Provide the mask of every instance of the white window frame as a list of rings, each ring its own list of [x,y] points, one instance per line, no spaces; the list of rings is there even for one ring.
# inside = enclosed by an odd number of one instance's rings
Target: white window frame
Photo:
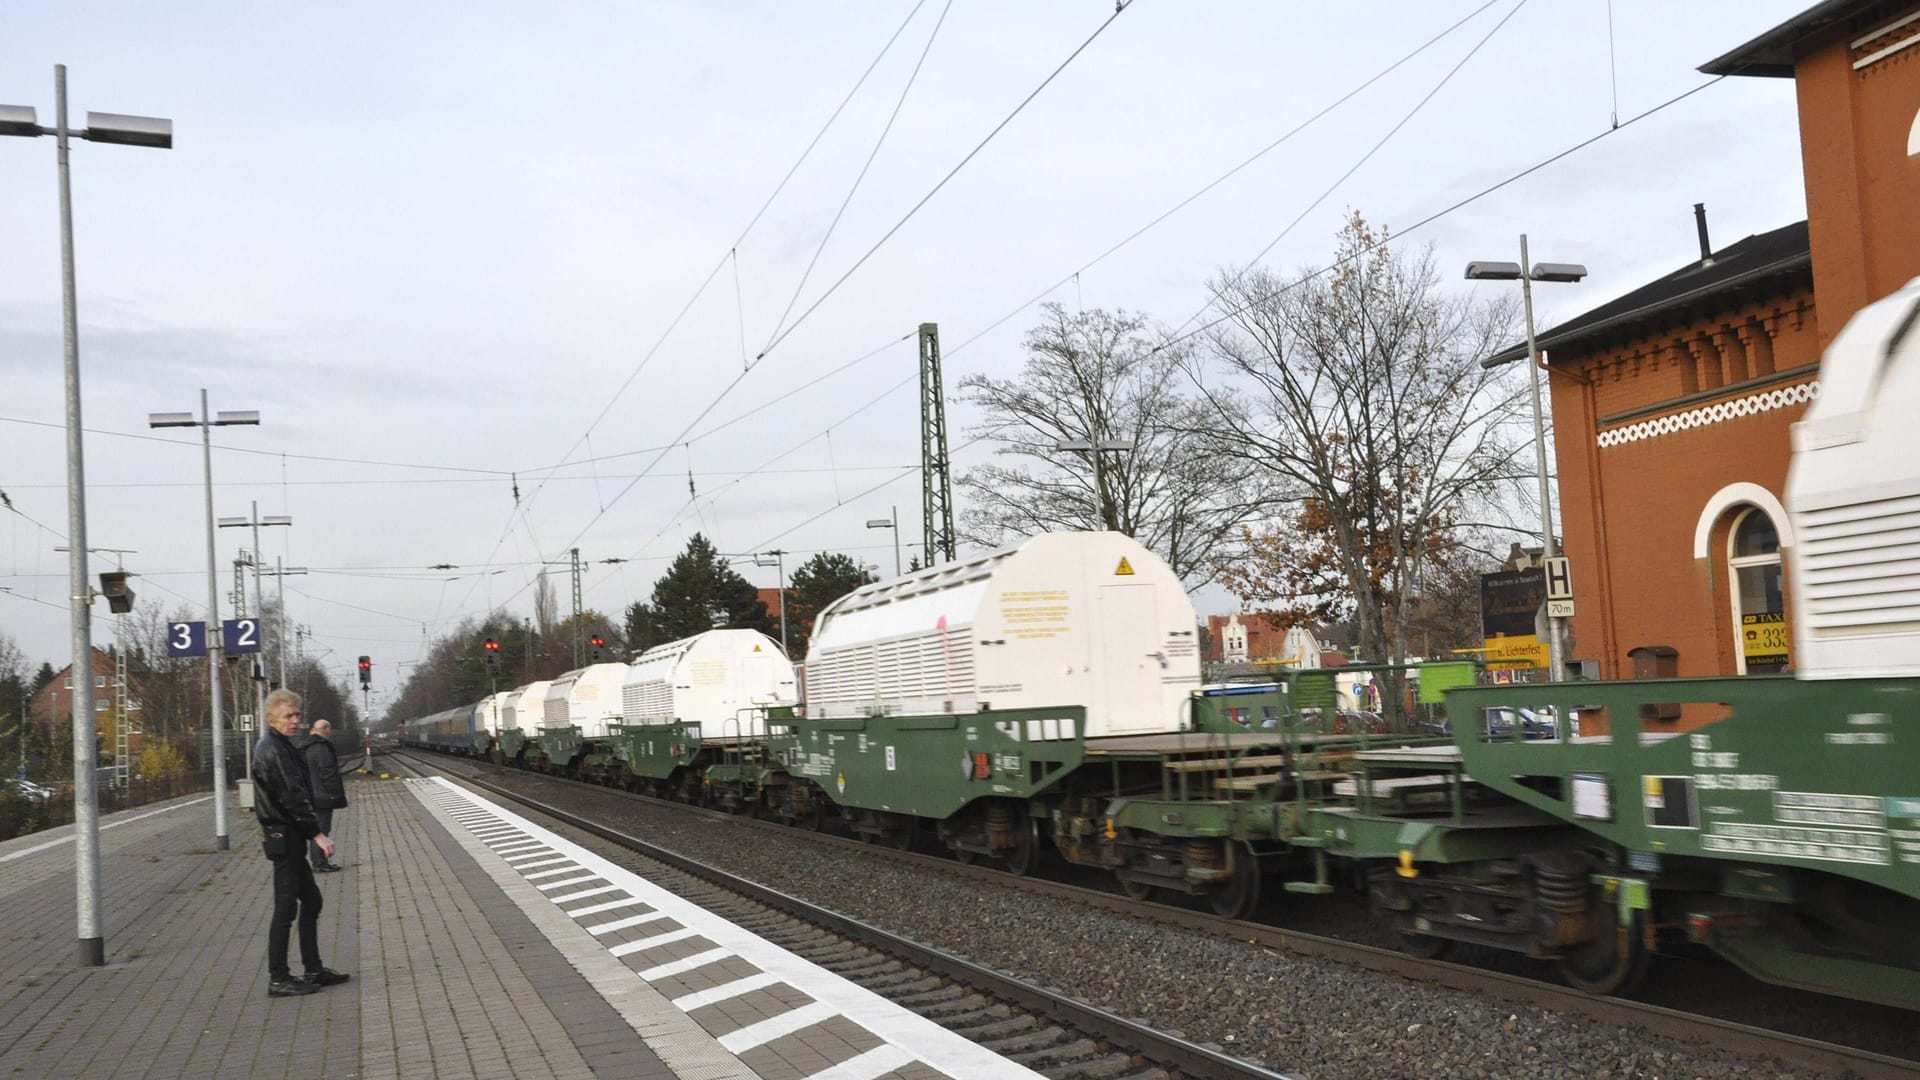
[[[1743,676],[1748,674],[1744,645],[1741,639],[1742,610],[1739,571],[1744,568],[1777,566],[1781,568],[1784,589],[1784,566],[1780,549],[1768,554],[1741,556],[1735,554],[1740,529],[1750,516],[1757,513],[1763,515],[1775,528],[1777,538],[1780,534],[1778,520],[1760,506],[1748,505],[1736,513],[1730,521],[1728,530],[1726,560],[1732,620],[1731,624],[1737,673]],[[1791,664],[1791,645],[1789,645],[1789,656]]]

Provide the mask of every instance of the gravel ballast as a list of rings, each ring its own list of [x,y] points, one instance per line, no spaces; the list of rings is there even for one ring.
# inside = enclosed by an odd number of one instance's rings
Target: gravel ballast
[[[674,808],[541,778],[509,775],[500,778],[533,795],[575,808],[590,804],[596,818],[615,828],[787,893],[1152,1026],[1307,1080],[1354,1077],[1757,1078],[1829,1075],[1542,1010],[1179,928],[898,863],[720,820],[686,816]],[[634,857],[583,833],[575,836],[613,858]]]

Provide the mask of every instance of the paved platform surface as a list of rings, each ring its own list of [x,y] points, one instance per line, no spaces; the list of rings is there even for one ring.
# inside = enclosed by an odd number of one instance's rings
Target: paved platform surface
[[[76,968],[72,829],[63,827],[0,845],[0,1077],[489,1077],[912,1080],[1035,1075],[769,944],[467,790],[445,782],[355,778],[348,783],[350,807],[334,816],[342,872],[316,876],[324,896],[319,948],[330,966],[354,975],[350,983],[300,998],[268,999],[264,958],[272,879],[250,813],[230,812],[232,851],[214,851],[211,797],[191,797],[103,818],[100,839],[105,967]]]

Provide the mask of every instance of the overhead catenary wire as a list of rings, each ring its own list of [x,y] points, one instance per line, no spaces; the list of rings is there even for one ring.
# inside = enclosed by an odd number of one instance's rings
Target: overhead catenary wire
[[[741,245],[746,240],[887,54],[926,1],[918,0],[818,130],[698,287],[582,433],[595,429],[658,353]],[[582,444],[577,440],[562,458],[563,465]]]
[[[780,316],[775,322],[767,347],[762,347],[761,356],[771,346],[799,298],[833,235],[890,134],[951,9],[953,0],[947,0],[940,13],[916,62],[865,160],[824,232]]]
[[[1404,237],[1594,144],[1615,131],[1624,129],[1651,117],[1722,81],[1717,78],[1691,88],[1591,137],[1579,141],[1440,209],[1400,231],[1397,236]],[[1230,312],[1193,329],[1175,340],[1184,340],[1209,329],[1235,314]],[[775,535],[775,540],[819,518],[829,511],[823,511]],[[875,490],[912,473],[912,468],[905,468],[900,474],[868,490]],[[882,395],[891,394],[907,384],[903,381]],[[1337,268],[1337,264],[1322,271],[1329,272]],[[969,442],[958,449],[965,449]]]
[[[1118,17],[1132,6],[1133,0],[1118,0],[1114,12],[1105,20],[1049,74],[861,256],[796,318],[772,338],[756,360],[768,354],[783,341],[846,282],[1034,100],[1050,84],[1109,28]]]
[[[1077,284],[1081,274],[1097,266],[1340,108],[1372,86],[1448,37],[1501,0],[1486,0],[1482,4],[1348,90],[1313,114],[1093,257],[1070,273],[1044,288],[945,352],[946,357],[954,356],[1070,282]]]
[[[1728,76],[1716,76],[1598,133],[1573,144],[1510,175],[1456,201],[1400,230],[1393,239],[1401,239],[1538,171],[1722,82]],[[1309,280],[1332,272],[1370,254],[1388,242],[1384,241],[1356,251],[1291,283],[1254,299],[1255,303],[1271,299]],[[1198,335],[1244,312],[1247,306],[1232,309],[1181,334],[1171,337],[1154,348],[1159,351]]]
[[[1370,160],[1428,105],[1433,99],[1526,4],[1528,0],[1518,1],[1423,95],[1378,139],[1314,199],[1285,225],[1263,248],[1241,264],[1242,269],[1232,274],[1235,282],[1244,276],[1246,270],[1264,258],[1328,198]],[[1175,335],[1206,312],[1208,304],[1203,306],[1175,327]]]

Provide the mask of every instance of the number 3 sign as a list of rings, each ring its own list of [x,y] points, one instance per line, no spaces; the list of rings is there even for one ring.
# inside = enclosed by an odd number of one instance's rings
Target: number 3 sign
[[[171,657],[190,657],[205,655],[205,622],[180,622],[168,624],[167,641],[167,655]]]

